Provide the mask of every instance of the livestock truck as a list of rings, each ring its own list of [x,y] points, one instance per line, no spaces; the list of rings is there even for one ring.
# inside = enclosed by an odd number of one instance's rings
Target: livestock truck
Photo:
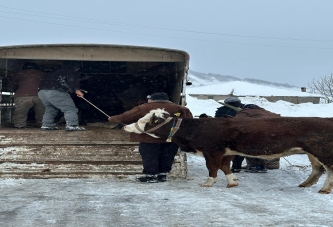
[[[189,55],[185,51],[152,47],[94,44],[45,44],[37,45],[0,46],[0,169],[0,177],[25,178],[59,178],[98,177],[119,176],[140,174],[142,170],[141,158],[138,152],[138,143],[129,142],[129,135],[106,120],[108,116],[119,114],[134,107],[146,101],[146,96],[154,92],[163,91],[168,94],[172,102],[182,105],[186,105],[185,94],[185,87],[188,82],[187,77],[189,66]],[[81,89],[86,92],[85,97],[91,104],[77,97],[72,97],[80,111],[80,123],[85,125],[86,131],[66,132],[61,125],[61,114],[55,119],[59,124],[60,130],[46,131],[33,127],[22,129],[14,128],[12,124],[12,115],[15,108],[13,100],[15,89],[11,84],[11,78],[16,72],[20,71],[25,63],[36,63],[41,71],[48,73],[59,68],[66,61],[74,61],[80,65],[81,80],[80,78]],[[186,178],[187,172],[186,155],[178,151],[170,176]],[[33,108],[28,112],[28,124],[33,126],[34,118]]]

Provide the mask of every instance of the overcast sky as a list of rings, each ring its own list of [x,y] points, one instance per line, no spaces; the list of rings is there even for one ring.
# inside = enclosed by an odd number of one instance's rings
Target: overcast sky
[[[185,50],[191,55],[190,69],[201,72],[235,76],[241,78],[253,78],[299,86],[307,86],[312,79],[331,74],[333,67],[333,31],[332,27],[333,17],[333,0],[327,0],[232,0],[228,1],[220,0],[201,1],[195,0],[170,0],[166,1],[148,0],[96,0],[92,1],[84,0],[1,0],[0,5],[1,36],[0,41],[1,46],[12,45],[50,43],[84,43],[117,44],[160,47]]]

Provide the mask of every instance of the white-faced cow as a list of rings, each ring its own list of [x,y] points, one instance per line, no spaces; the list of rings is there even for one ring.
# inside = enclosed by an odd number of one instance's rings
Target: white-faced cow
[[[179,145],[182,150],[187,151],[193,150],[202,152],[206,160],[206,164],[209,171],[209,178],[216,179],[218,170],[221,169],[225,174],[228,181],[228,187],[237,186],[238,184],[237,179],[230,170],[230,159],[227,167],[220,163],[216,162],[218,156],[222,162],[223,157],[235,155],[265,159],[272,159],[295,154],[307,154],[312,166],[312,171],[309,177],[298,187],[308,187],[316,183],[326,169],[327,177],[323,187],[320,189],[319,193],[327,194],[331,192],[333,185],[333,118],[301,117],[303,118],[291,117],[261,118],[225,118],[181,119],[174,117],[170,117],[166,111],[159,109],[152,111],[135,123],[125,126],[123,130],[139,134],[143,131],[153,136],[167,139],[172,137],[172,141]],[[137,130],[138,126],[141,130]]]

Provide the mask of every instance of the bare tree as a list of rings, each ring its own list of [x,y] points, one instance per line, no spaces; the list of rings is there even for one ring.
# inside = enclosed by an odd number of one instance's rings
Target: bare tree
[[[333,100],[333,73],[330,74],[332,75],[327,75],[317,78],[312,79],[312,81],[308,83],[308,87],[310,88],[312,92],[321,94],[322,95],[323,95],[327,103],[331,103]]]

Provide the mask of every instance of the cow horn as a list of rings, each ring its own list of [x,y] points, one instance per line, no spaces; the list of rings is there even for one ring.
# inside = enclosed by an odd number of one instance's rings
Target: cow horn
[[[225,106],[238,112],[242,110],[242,108],[233,106],[225,103],[223,102],[217,102]]]

